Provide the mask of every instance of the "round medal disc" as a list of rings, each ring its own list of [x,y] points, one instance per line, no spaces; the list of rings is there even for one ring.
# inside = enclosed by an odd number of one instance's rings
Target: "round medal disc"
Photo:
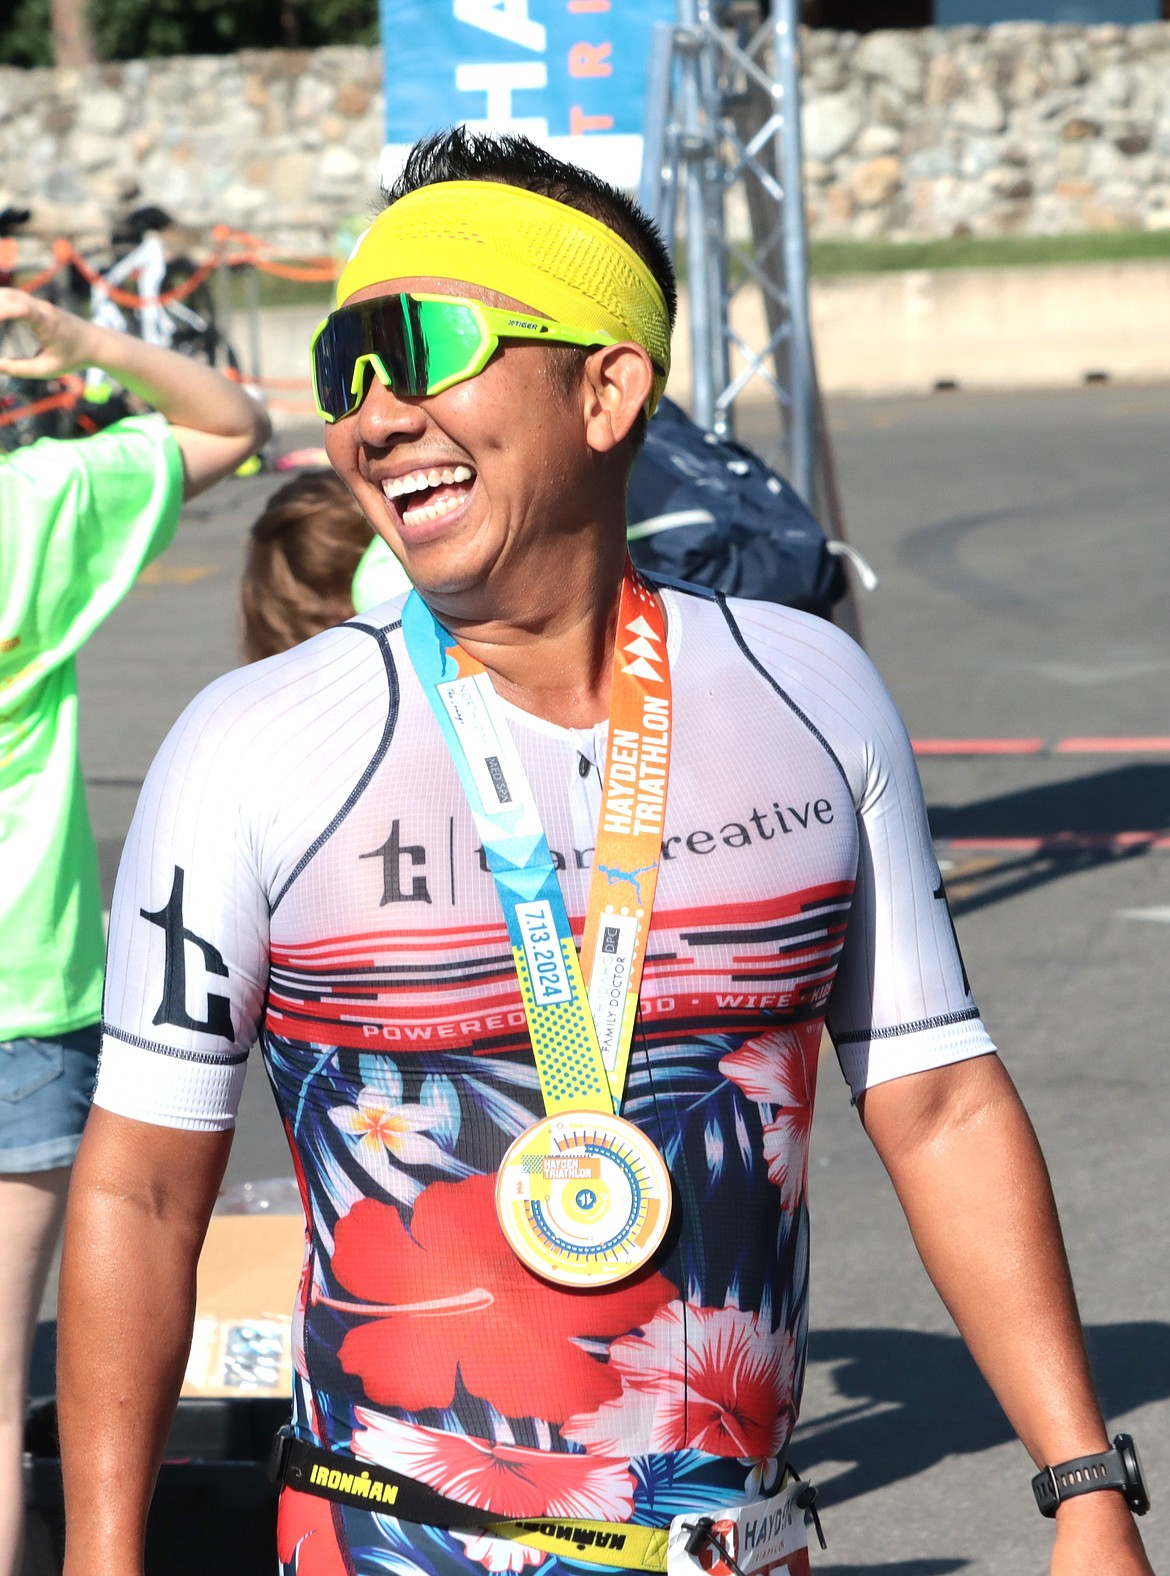
[[[496,1209],[503,1233],[513,1251],[529,1269],[548,1280],[576,1288],[596,1287],[622,1279],[645,1265],[662,1240],[670,1217],[671,1187],[665,1164],[657,1148],[639,1129],[618,1116],[580,1109],[547,1116],[519,1136],[506,1152],[497,1176]]]

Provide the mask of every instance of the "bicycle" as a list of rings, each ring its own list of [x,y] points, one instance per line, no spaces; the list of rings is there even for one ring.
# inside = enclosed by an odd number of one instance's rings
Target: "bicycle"
[[[64,438],[72,435],[77,423],[76,409],[81,392],[81,380],[73,377],[45,381],[0,374],[0,453],[7,453],[45,437]],[[17,234],[28,222],[31,215],[28,209],[7,206],[0,210],[0,287],[23,287],[18,275]],[[0,355],[19,357],[35,353],[35,339],[24,324],[0,322]]]
[[[69,288],[85,302],[81,309],[95,324],[137,336],[146,342],[203,360],[237,380],[240,376],[239,361],[229,341],[217,327],[214,301],[209,283],[211,267],[197,264],[184,255],[168,257],[162,234],[174,224],[169,213],[150,204],[130,212],[111,234],[111,258],[101,268],[74,251],[69,264]],[[130,397],[95,367],[85,373],[85,413],[98,425],[107,425],[130,411]]]

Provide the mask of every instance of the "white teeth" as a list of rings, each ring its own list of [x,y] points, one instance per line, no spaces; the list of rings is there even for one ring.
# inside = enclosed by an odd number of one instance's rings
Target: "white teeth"
[[[404,510],[402,518],[407,525],[426,523],[444,516],[460,505],[462,499],[451,499],[449,500],[439,500],[434,503],[416,508],[408,508]]]
[[[383,494],[390,500],[418,491],[443,485],[451,485],[472,479],[474,472],[464,464],[451,468],[422,470],[383,482]]]

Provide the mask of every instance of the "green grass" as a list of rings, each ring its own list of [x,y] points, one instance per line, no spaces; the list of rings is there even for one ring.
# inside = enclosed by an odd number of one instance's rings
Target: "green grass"
[[[232,308],[234,312],[246,312],[253,299],[258,299],[259,307],[318,306],[323,317],[331,308],[333,303],[332,285],[322,282],[304,283],[257,271],[253,283],[245,277],[245,269],[233,269],[230,284]],[[218,307],[222,301],[227,283],[221,273],[213,278],[212,285]]]
[[[1108,231],[1054,236],[968,237],[919,242],[896,242],[880,240],[861,242],[813,240],[810,246],[811,273],[817,277],[914,269],[935,269],[1105,262],[1170,258],[1170,231]]]

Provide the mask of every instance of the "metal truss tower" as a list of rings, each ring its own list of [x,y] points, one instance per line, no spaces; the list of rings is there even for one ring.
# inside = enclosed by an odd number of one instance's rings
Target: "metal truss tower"
[[[652,37],[647,90],[640,202],[657,222],[673,254],[682,222],[691,322],[693,382],[692,415],[701,426],[721,437],[733,434],[736,400],[761,383],[776,403],[779,465],[846,556],[856,560],[845,542],[828,432],[817,383],[809,315],[808,250],[802,179],[798,0],[677,0],[677,22],[657,24]],[[853,633],[859,632],[854,598],[850,593],[838,620]]]

